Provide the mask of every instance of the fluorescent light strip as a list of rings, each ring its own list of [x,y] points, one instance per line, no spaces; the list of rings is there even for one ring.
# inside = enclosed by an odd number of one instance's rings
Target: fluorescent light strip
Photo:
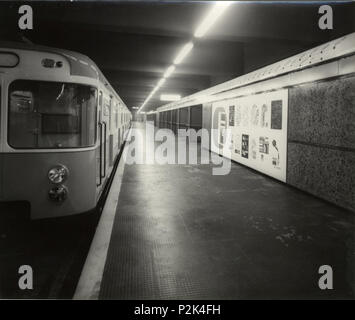
[[[198,38],[203,37],[206,33],[217,20],[223,13],[232,3],[232,1],[220,1],[215,3],[209,12],[200,25],[199,25],[194,34],[194,37]],[[174,72],[176,68],[175,66],[181,63],[183,59],[187,56],[192,49],[194,45],[191,41],[190,43],[185,44],[176,57],[174,61],[174,65],[171,65],[165,72],[162,79],[161,78],[157,85],[149,95],[144,102],[138,111],[138,114],[142,108],[146,105],[155,93],[165,82],[168,77]],[[175,101],[177,100],[162,100],[164,95],[161,95],[161,101]],[[180,96],[178,100],[181,98]]]
[[[233,2],[229,1],[220,1],[214,4],[214,5],[208,14],[202,22],[197,28],[194,34],[195,37],[198,38],[203,37],[206,33],[217,20],[223,13],[231,4]]]
[[[156,91],[158,91],[161,86],[165,83],[166,79],[167,78],[161,78],[157,84],[151,92],[143,103],[142,105],[137,112],[137,113],[141,113],[140,112],[153,96],[154,95]]]
[[[160,99],[162,101],[177,101],[181,99],[181,95],[175,94],[161,94]]]
[[[232,3],[229,1],[221,1],[214,4],[214,5],[208,14],[196,30],[194,36],[198,38],[203,37],[210,28],[217,20],[228,7]],[[190,43],[185,44],[176,57],[174,61],[174,64],[169,67],[165,72],[162,79],[160,79],[156,87],[152,91],[146,99],[138,111],[139,112],[149,101],[160,87],[164,84],[166,80],[176,69],[175,65],[180,64],[183,60],[189,53],[192,49],[194,45],[191,41]],[[177,95],[161,95],[160,99],[163,101],[175,101],[180,100],[181,96]],[[162,100],[167,99],[169,100]]]
[[[194,45],[192,42],[189,42],[183,47],[176,57],[174,61],[174,64],[177,65],[181,63],[182,61],[188,54],[192,49]]]
[[[165,72],[163,78],[160,79],[157,85],[149,95],[144,102],[138,111],[138,113],[140,112],[149,101],[155,93],[165,82],[168,77],[173,73],[176,68],[175,65],[179,64],[186,57],[193,47],[194,46],[192,42],[189,42],[183,47],[176,57],[174,61],[174,65],[171,65]]]
[[[159,88],[165,83],[166,79],[165,78],[161,78],[163,79],[160,79],[157,85],[157,88]]]
[[[173,65],[172,65],[165,71],[167,72],[165,72],[163,77],[166,78],[167,78],[174,72],[176,67]]]

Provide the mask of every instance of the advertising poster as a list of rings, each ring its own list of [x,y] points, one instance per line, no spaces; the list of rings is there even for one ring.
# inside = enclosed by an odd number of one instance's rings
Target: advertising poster
[[[251,123],[253,127],[258,126],[259,122],[259,108],[255,103],[252,107],[251,112]]]
[[[243,133],[242,138],[242,154],[241,154],[243,158],[248,158],[249,156],[249,135],[244,135]]]
[[[241,135],[237,133],[236,133],[233,135],[234,139],[234,153],[238,154],[239,156],[241,153]]]
[[[282,100],[271,101],[271,128],[281,130],[282,128]]]
[[[244,127],[248,127],[249,125],[249,105],[245,104],[244,104],[242,108],[242,126]]]
[[[234,106],[229,106],[229,126],[234,126],[235,112],[235,106],[233,105]]]
[[[231,159],[282,181],[286,181],[287,139],[287,115],[288,91],[285,89],[277,91],[257,94],[213,103],[212,112],[217,108],[224,111],[223,121],[220,117],[219,124],[215,123],[222,136],[228,124],[231,130],[232,138],[230,149],[235,152],[231,152]]]
[[[260,137],[259,140],[259,151],[260,153],[269,154],[269,138],[267,137]]]
[[[225,144],[226,136],[226,114],[224,113],[219,113],[218,130],[219,135],[218,133],[219,148],[223,148],[224,142]]]
[[[240,105],[237,105],[235,109],[235,126],[238,127],[241,125],[241,109]]]
[[[266,128],[267,128],[269,124],[268,119],[268,106],[265,104],[263,104],[261,108],[261,127]]]

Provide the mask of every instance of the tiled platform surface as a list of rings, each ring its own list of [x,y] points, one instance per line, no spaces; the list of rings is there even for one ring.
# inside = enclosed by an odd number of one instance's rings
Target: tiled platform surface
[[[273,298],[354,298],[354,287],[355,253],[354,238],[355,214],[339,208],[237,164],[233,163],[231,173],[225,176],[212,176],[212,165],[126,165],[100,292],[100,299],[235,299],[252,298],[256,299]],[[332,266],[334,273],[334,289],[325,291],[318,288],[318,267],[326,264]]]

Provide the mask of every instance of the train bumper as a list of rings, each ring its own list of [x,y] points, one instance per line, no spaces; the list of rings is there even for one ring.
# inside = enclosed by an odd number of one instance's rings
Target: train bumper
[[[30,203],[30,215],[31,219],[45,218],[66,216],[86,212],[92,210],[96,205],[97,196],[96,183],[96,150],[89,151],[50,153],[12,153],[0,154],[0,202],[13,202],[24,201]],[[50,169],[59,164],[65,165],[69,170],[69,176],[63,184],[54,184],[48,178],[48,173]],[[67,193],[65,197],[59,201],[55,201],[57,189],[61,186],[65,188]],[[59,198],[63,195],[59,191]]]

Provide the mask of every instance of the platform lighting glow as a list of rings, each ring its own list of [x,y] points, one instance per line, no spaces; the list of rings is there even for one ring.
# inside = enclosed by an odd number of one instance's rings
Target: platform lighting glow
[[[159,91],[160,86],[166,81],[165,80],[163,77],[158,83],[156,87],[154,87],[154,88],[145,100],[141,106],[138,110],[137,113],[145,113],[141,111],[153,96],[158,89]],[[159,84],[160,82],[160,85]]]
[[[189,42],[183,47],[176,57],[174,61],[175,66],[176,65],[181,63],[182,61],[188,54],[192,49],[194,45],[192,42]]]
[[[161,78],[163,79],[160,79],[157,85],[158,89],[159,88],[165,83],[166,79],[165,78]]]
[[[162,101],[177,101],[181,99],[181,95],[173,94],[161,94],[160,99]]]
[[[167,78],[174,72],[175,69],[175,66],[173,65],[169,67],[168,68],[164,74],[164,76],[162,77]]]
[[[198,38],[203,37],[206,33],[217,20],[223,13],[231,4],[233,2],[229,1],[219,1],[214,4],[212,8],[209,12],[208,14],[197,28],[194,34],[195,37]]]
[[[194,46],[192,42],[189,42],[183,47],[176,57],[174,61],[174,65],[170,66],[166,71],[162,79],[160,79],[157,85],[152,91],[146,99],[142,105],[137,112],[138,113],[142,112],[141,111],[149,101],[155,93],[165,82],[166,80],[176,68],[175,65],[180,63],[184,59]],[[177,101],[175,100],[166,100],[169,101]]]
[[[213,6],[207,15],[195,31],[194,37],[198,38],[203,37],[206,33],[217,20],[223,13],[232,3],[232,1],[217,1]],[[174,65],[170,66],[165,72],[162,79],[158,83],[157,85],[150,94],[139,109],[138,114],[144,107],[159,88],[163,85],[166,80],[175,70],[175,66],[181,63],[183,59],[187,56],[192,49],[194,45],[191,41],[183,47],[176,57],[174,61]],[[162,100],[162,94],[160,99],[163,101],[177,101],[175,100]]]

